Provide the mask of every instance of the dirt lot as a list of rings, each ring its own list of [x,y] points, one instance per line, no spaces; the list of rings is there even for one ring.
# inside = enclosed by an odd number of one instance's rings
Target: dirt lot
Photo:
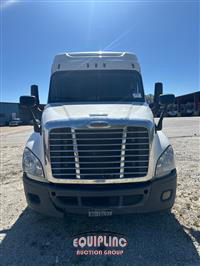
[[[166,118],[164,124],[166,134],[169,136],[175,150],[178,175],[178,185],[176,202],[171,214],[158,214],[136,215],[119,216],[108,218],[89,218],[82,216],[69,216],[64,219],[47,218],[33,212],[27,208],[22,185],[21,178],[22,174],[21,163],[22,154],[25,142],[32,131],[32,127],[1,128],[1,188],[0,192],[1,198],[1,219],[0,232],[1,250],[0,265],[95,265],[172,265],[200,265],[200,118]],[[72,244],[72,239],[67,239],[72,235],[89,230],[108,230],[125,234],[131,236],[123,256],[77,256],[76,251]]]

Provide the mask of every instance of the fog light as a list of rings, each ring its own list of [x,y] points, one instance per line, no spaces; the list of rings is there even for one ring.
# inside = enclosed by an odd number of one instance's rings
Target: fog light
[[[39,196],[36,195],[31,193],[28,193],[28,197],[31,203],[36,204],[40,204],[40,200]]]
[[[167,200],[171,197],[172,193],[172,191],[170,190],[165,191],[163,192],[161,197],[163,201]]]

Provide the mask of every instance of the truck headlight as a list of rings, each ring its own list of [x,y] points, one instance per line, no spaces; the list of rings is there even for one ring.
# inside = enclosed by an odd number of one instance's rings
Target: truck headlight
[[[27,148],[25,148],[23,156],[23,161],[22,165],[23,167],[23,171],[28,175],[40,177],[44,177],[43,169],[41,164],[38,158]]]
[[[175,169],[175,165],[174,154],[172,146],[168,146],[166,150],[164,151],[160,157],[157,162],[155,174],[156,177],[160,177],[164,176],[168,174],[174,169]]]

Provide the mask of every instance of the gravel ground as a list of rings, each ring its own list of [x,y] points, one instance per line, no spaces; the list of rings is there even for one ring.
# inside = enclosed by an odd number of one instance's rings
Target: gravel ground
[[[166,134],[169,136],[175,151],[178,176],[178,184],[176,201],[171,214],[157,214],[135,215],[116,216],[108,218],[88,218],[84,216],[68,216],[64,219],[49,218],[35,213],[27,208],[21,180],[22,173],[21,166],[21,159],[24,146],[26,140],[32,131],[32,127],[1,128],[1,187],[0,192],[1,198],[0,205],[1,213],[0,236],[1,250],[0,265],[95,265],[173,265],[200,265],[200,133],[200,118],[194,117],[192,118],[166,118],[164,124]],[[89,230],[108,230],[122,233],[131,236],[122,256],[77,256],[76,251],[72,244],[72,239],[67,239],[72,235]]]

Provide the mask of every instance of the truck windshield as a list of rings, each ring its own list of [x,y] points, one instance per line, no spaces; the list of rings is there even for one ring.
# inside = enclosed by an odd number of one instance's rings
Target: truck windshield
[[[137,101],[144,102],[144,94],[141,76],[137,71],[133,70],[89,70],[85,71],[59,71],[54,73],[51,78],[48,103],[61,102],[109,102],[113,101],[130,102]]]

